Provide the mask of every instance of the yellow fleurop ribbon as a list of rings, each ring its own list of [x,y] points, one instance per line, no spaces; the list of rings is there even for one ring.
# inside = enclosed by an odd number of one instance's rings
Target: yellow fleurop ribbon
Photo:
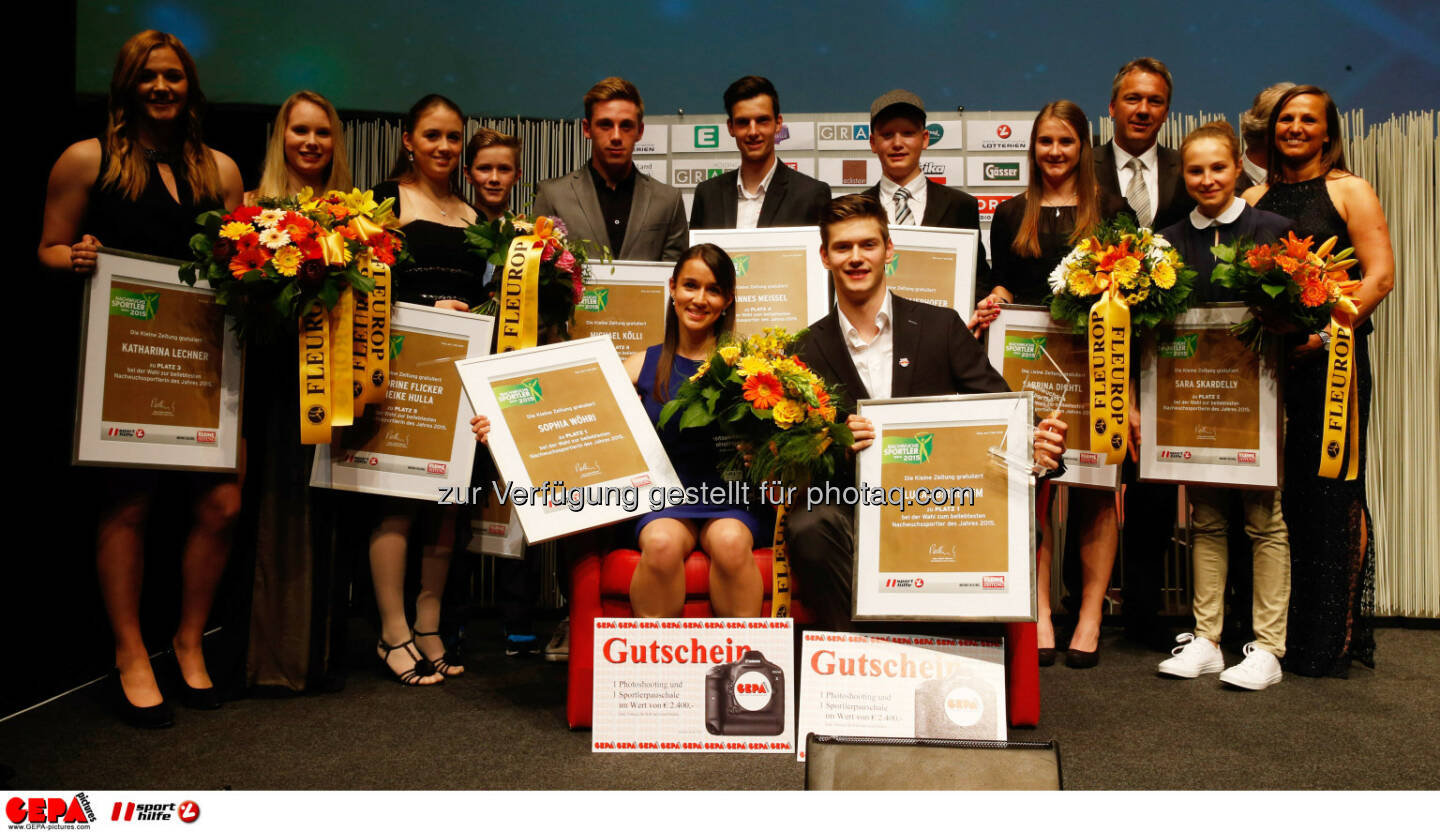
[[[315,301],[300,319],[299,332],[299,363],[300,391],[299,410],[302,444],[326,444],[330,442],[333,412],[332,401],[332,370],[330,358],[330,314],[321,302]]]
[[[535,223],[535,233],[516,237],[507,251],[501,285],[501,300],[499,305],[500,329],[497,338],[497,352],[505,352],[533,347],[538,343],[538,274],[546,239],[553,230],[553,221],[546,217],[539,217]]]
[[[369,298],[367,294],[357,292],[352,294],[354,305],[351,332],[352,336],[351,359],[351,393],[353,417],[358,418],[363,414],[366,402],[364,397],[366,390],[363,380],[368,372],[368,347],[370,325]]]
[[[776,506],[776,516],[774,533],[772,543],[772,618],[790,618],[790,580],[787,550],[785,538],[789,505],[782,503]]]
[[[1090,451],[1106,455],[1106,464],[1117,464],[1123,461],[1127,449],[1130,387],[1130,311],[1114,283],[1110,283],[1101,299],[1094,304],[1089,313],[1087,333],[1089,345],[1090,373]]]
[[[370,257],[362,266],[362,272],[372,279],[374,284],[368,298],[367,313],[369,326],[366,347],[366,371],[358,381],[363,389],[360,395],[356,397],[357,404],[383,404],[388,385],[390,326],[392,314],[391,295],[391,273],[388,266]]]
[[[1339,480],[1343,463],[1345,480],[1355,480],[1358,474],[1359,456],[1359,412],[1351,405],[1357,401],[1357,380],[1354,370],[1356,351],[1354,328],[1359,311],[1353,300],[1353,294],[1358,289],[1359,281],[1349,281],[1341,285],[1341,296],[1332,309],[1331,318],[1332,338],[1329,352],[1324,405],[1319,476]]]
[[[353,328],[355,301],[355,293],[353,287],[346,286],[339,300],[329,312],[332,407],[332,427],[344,427],[354,423],[354,402],[352,393],[353,379]]]

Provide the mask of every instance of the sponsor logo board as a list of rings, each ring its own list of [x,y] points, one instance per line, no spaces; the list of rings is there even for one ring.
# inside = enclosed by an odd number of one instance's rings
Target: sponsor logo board
[[[1029,119],[997,121],[991,120],[973,120],[967,122],[968,142],[971,151],[1028,151],[1033,118]]]
[[[969,156],[967,162],[966,181],[972,186],[999,185],[1008,185],[1023,186],[1028,184],[1028,160],[1023,156]]]
[[[724,121],[719,122],[676,124],[669,125],[670,153],[711,153],[726,149],[734,150],[733,140],[729,137]]]

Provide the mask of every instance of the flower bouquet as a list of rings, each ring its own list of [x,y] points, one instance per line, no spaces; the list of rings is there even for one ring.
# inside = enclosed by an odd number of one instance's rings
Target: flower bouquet
[[[1268,336],[1260,319],[1288,324],[1305,333],[1317,331],[1330,322],[1332,310],[1350,283],[1344,280],[1347,269],[1358,261],[1350,258],[1353,248],[1332,252],[1338,238],[1332,237],[1312,252],[1313,237],[1298,239],[1292,230],[1288,237],[1273,244],[1257,244],[1248,241],[1211,247],[1218,261],[1212,276],[1213,282],[1234,291],[1258,313],[1231,327],[1231,332],[1253,350],[1260,352]]]
[[[201,215],[197,221],[203,230],[192,237],[189,246],[197,259],[181,268],[181,279],[191,286],[202,276],[217,293],[217,303],[226,307],[239,334],[265,337],[276,331],[284,331],[317,301],[327,309],[334,308],[346,286],[368,295],[375,283],[365,266],[369,260],[390,267],[405,256],[393,211],[393,198],[377,205],[370,191],[332,192],[317,198],[308,188],[297,195],[258,206],[242,206],[231,212],[213,211]]]
[[[539,330],[547,330],[562,340],[567,339],[576,306],[583,296],[583,287],[588,278],[588,257],[583,246],[567,238],[567,229],[559,218],[541,216],[533,219],[508,213],[498,219],[469,226],[465,232],[468,246],[477,255],[495,267],[497,282],[496,297],[474,311],[478,314],[496,314],[500,315],[501,339],[506,337],[507,322],[522,327],[528,324],[530,333],[537,338]],[[533,336],[529,341],[518,346],[536,346]],[[510,298],[509,304],[502,307],[502,298]]]
[[[831,389],[796,355],[799,335],[791,336],[782,329],[767,327],[762,335],[724,340],[662,410],[659,423],[662,427],[678,415],[680,430],[716,424],[726,433],[739,438],[742,447],[726,465],[726,470],[741,470],[746,454],[751,455],[748,472],[750,481],[762,485],[777,480],[786,486],[804,487],[813,478],[831,477],[844,462],[844,452],[854,441],[844,422],[838,422]]]

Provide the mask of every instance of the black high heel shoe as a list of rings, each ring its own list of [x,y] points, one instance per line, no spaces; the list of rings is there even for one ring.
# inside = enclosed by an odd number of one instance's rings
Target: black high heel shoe
[[[436,672],[448,678],[463,674],[464,670],[463,662],[458,655],[447,648],[439,659],[427,659],[433,666]],[[412,629],[412,642],[415,638],[424,637],[435,637],[441,640],[442,648],[446,647],[444,641],[439,632],[422,632]],[[448,672],[452,669],[459,669],[454,673]],[[424,652],[420,651],[423,658]],[[416,648],[420,650],[417,643]]]
[[[413,638],[397,645],[389,645],[382,639],[378,641],[377,649],[384,652],[379,655],[382,674],[396,679],[398,683],[407,686],[422,686],[421,679],[436,674],[436,669],[433,663],[426,659],[415,644]],[[416,662],[410,669],[400,672],[388,665],[388,656],[392,651],[402,650]]]
[[[1074,649],[1066,649],[1066,666],[1075,669],[1087,669],[1096,667],[1099,662],[1099,652],[1098,645],[1095,651],[1082,651]]]
[[[1053,647],[1047,648],[1037,648],[1038,662],[1039,666],[1044,667],[1053,666],[1056,660],[1057,654],[1057,649]]]
[[[196,710],[216,710],[220,708],[222,703],[217,690],[214,686],[203,688],[192,688],[185,679],[182,672],[180,676],[180,703],[186,707]]]
[[[130,702],[124,691],[118,668],[114,668],[108,678],[107,683],[112,707],[121,720],[135,727],[145,729],[159,729],[172,727],[174,723],[174,714],[171,705],[164,701],[156,705],[145,707],[139,707]]]

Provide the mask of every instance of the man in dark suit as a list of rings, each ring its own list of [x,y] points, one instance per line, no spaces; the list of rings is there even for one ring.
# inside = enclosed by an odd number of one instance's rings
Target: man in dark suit
[[[895,89],[873,100],[870,112],[870,147],[879,159],[882,169],[882,180],[864,193],[877,199],[883,206],[892,225],[915,225],[980,230],[978,200],[968,193],[925,179],[920,169],[921,157],[929,142],[926,113],[922,99],[908,90]],[[977,242],[977,283],[987,286],[990,269],[982,237]]]
[[[778,95],[771,81],[759,76],[747,76],[732,83],[724,93],[728,132],[736,141],[741,157],[740,168],[704,182],[696,187],[690,222],[691,228],[755,228],[816,225],[822,208],[829,203],[831,196],[829,185],[793,170],[777,159],[775,146],[777,134],[783,127]]]
[[[637,171],[632,160],[634,148],[644,131],[642,99],[632,83],[612,76],[599,82],[585,95],[582,131],[592,142],[591,163],[569,174],[541,182],[534,208],[535,215],[560,216],[571,238],[585,241],[590,255],[597,256],[607,247],[613,257],[624,260],[675,261],[688,245],[688,225],[679,191]]]
[[[854,414],[855,399],[1008,392],[1006,382],[991,366],[984,351],[955,311],[895,296],[886,287],[885,266],[893,254],[886,211],[875,198],[864,194],[839,197],[829,204],[820,218],[821,257],[835,284],[836,304],[828,316],[812,324],[798,354],[828,384],[842,387],[837,403],[856,439],[852,450],[858,452],[871,445],[876,435],[870,421]],[[789,514],[786,537],[805,606],[814,612],[821,627],[832,630],[851,630],[854,506],[824,503],[812,506],[796,505]],[[1035,441],[1035,459],[1048,470],[1057,471],[1064,451],[1065,423],[1049,418],[1042,422]]]

